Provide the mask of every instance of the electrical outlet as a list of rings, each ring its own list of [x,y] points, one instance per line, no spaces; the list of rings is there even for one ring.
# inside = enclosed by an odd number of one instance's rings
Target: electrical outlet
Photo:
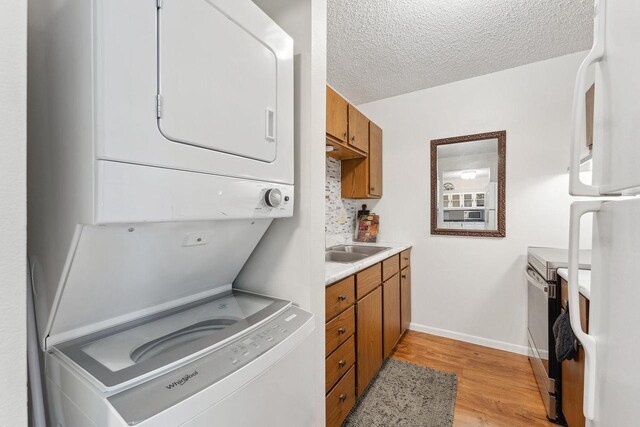
[[[340,211],[338,221],[340,224],[345,224],[347,221],[347,214],[345,209],[341,207]]]

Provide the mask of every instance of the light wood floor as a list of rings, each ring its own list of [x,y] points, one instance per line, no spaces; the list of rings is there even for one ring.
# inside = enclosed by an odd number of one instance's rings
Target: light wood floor
[[[527,357],[520,355],[408,330],[397,345],[392,357],[409,362],[439,370],[456,373],[458,382],[454,419],[454,427],[469,426],[555,426],[546,419],[546,413]]]

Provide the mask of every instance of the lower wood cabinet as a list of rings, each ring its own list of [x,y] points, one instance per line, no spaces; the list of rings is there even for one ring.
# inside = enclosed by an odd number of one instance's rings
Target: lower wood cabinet
[[[356,326],[357,334],[356,344],[357,346],[357,385],[358,395],[362,394],[381,366],[383,361],[382,330],[383,321],[382,314],[382,288],[380,286],[357,302]]]
[[[326,427],[339,427],[342,423],[353,407],[356,401],[356,382],[355,367],[352,367],[331,391],[326,395]]]
[[[325,367],[326,391],[330,390],[349,369],[354,365],[356,360],[355,343],[355,338],[352,336],[342,345],[329,356],[326,359]]]
[[[585,426],[586,422],[583,412],[584,380],[585,360],[585,354],[582,346],[579,346],[577,353],[573,360],[567,360],[562,362],[561,366],[562,390],[562,412],[569,427],[581,427]],[[589,302],[584,296],[580,295],[580,316],[582,329],[588,333]],[[568,298],[568,283],[563,279],[561,283],[561,295],[562,311],[566,310],[566,302]]]
[[[400,302],[401,330],[401,334],[405,332],[409,327],[411,320],[411,270],[409,266],[400,271]]]
[[[385,358],[390,355],[401,335],[401,298],[399,274],[397,273],[383,283],[383,355]]]
[[[409,249],[356,273],[331,285],[326,288],[325,362],[326,412],[327,426],[340,426],[354,405],[357,399],[366,389],[381,367],[384,359],[390,355],[410,320],[410,282]]]
[[[326,343],[325,345],[326,355],[330,354],[349,338],[355,331],[355,311],[353,306],[326,324],[325,331],[325,339]]]

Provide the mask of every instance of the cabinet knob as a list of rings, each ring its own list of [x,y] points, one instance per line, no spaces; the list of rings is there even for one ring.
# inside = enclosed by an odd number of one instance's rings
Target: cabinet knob
[[[348,134],[347,131],[344,131],[343,134],[343,136],[346,140]]]
[[[351,141],[354,142],[355,142],[356,139],[355,136],[352,136]]]
[[[375,187],[372,186],[371,189],[373,191],[375,191]]]
[[[344,402],[346,400],[347,396],[345,393],[341,393],[343,394],[340,394],[339,398],[341,402]]]
[[[338,333],[340,334],[344,334],[346,331],[347,330],[343,327],[341,327],[338,329]]]
[[[338,364],[340,368],[344,367],[346,363],[347,362],[343,359],[339,361]]]
[[[338,297],[339,301],[343,301],[347,300],[347,299],[346,295],[339,295]]]
[[[402,277],[404,279],[408,278],[407,277],[406,274],[402,274],[401,278]]]

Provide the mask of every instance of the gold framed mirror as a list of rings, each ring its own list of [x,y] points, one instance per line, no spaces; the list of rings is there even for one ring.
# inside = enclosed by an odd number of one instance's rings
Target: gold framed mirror
[[[431,234],[440,235],[489,237],[506,237],[506,231],[506,131],[492,132],[431,140]]]

